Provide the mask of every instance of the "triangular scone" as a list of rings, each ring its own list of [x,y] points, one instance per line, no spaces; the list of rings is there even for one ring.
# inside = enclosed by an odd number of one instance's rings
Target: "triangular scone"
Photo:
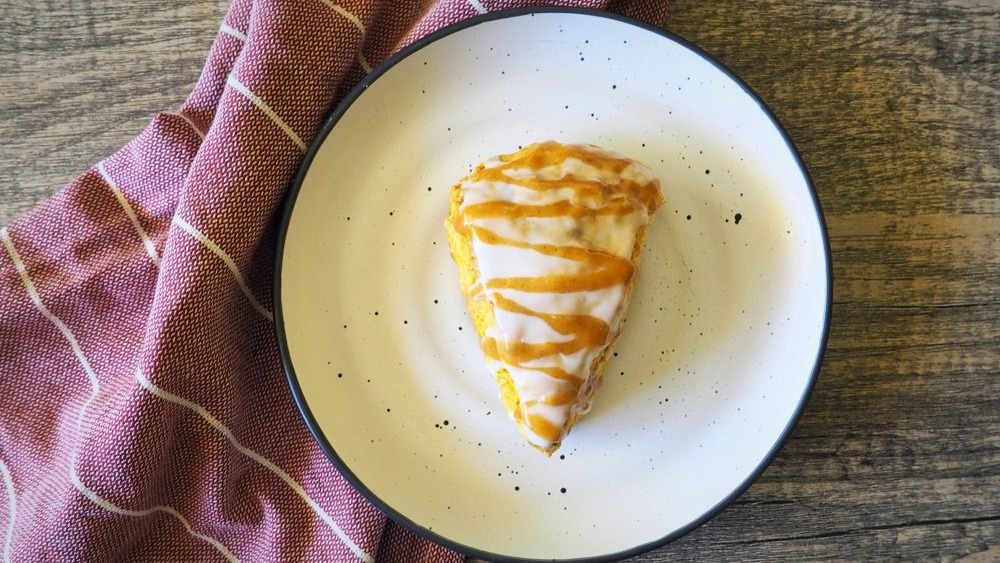
[[[617,153],[589,145],[565,145],[551,141],[530,145],[515,153],[488,159],[452,188],[446,228],[452,256],[459,266],[461,287],[479,337],[488,368],[499,384],[501,399],[527,442],[547,455],[557,450],[579,416],[589,411],[593,395],[600,386],[612,348],[621,331],[621,322],[631,295],[648,222],[663,200],[658,181],[647,167]]]

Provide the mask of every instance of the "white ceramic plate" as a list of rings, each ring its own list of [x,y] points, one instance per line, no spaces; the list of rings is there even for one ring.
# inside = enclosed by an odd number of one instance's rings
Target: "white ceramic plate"
[[[745,489],[771,459],[797,419],[814,382],[825,342],[830,301],[830,257],[820,207],[800,158],[773,116],[741,81],[703,53],[674,36],[610,16],[566,10],[495,14],[470,20],[429,37],[380,66],[336,111],[308,154],[290,199],[280,242],[277,278],[279,333],[291,385],[308,425],[331,459],[356,487],[393,517],[437,541],[487,559],[616,559],[660,545],[702,523]],[[661,178],[667,201],[653,222],[623,336],[595,406],[550,460],[526,446],[505,414],[486,369],[458,285],[443,229],[450,186],[486,157],[544,139],[601,144],[647,163]]]

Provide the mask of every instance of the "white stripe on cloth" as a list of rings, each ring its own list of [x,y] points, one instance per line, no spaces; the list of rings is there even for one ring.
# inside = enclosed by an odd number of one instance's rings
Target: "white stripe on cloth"
[[[6,227],[0,229],[0,237],[19,274],[25,288],[37,310],[58,328],[66,339],[81,365],[88,376],[91,388],[91,393],[78,414],[76,421],[76,428],[78,436],[77,444],[72,452],[69,471],[70,480],[74,487],[94,504],[110,512],[133,517],[142,517],[161,512],[167,513],[175,517],[189,534],[212,545],[229,561],[234,562],[238,561],[231,551],[218,541],[206,535],[195,532],[188,522],[181,514],[171,507],[158,505],[148,509],[139,511],[123,509],[104,499],[87,487],[79,478],[76,469],[79,447],[84,435],[83,422],[87,411],[100,392],[100,386],[92,367],[81,349],[77,340],[69,328],[44,305],[23,261],[16,249]]]
[[[5,487],[8,493],[8,508],[9,516],[3,551],[3,559],[4,563],[10,563],[11,559],[11,549],[13,538],[17,508],[16,499],[16,494],[11,474],[7,466],[1,458],[0,460],[0,472],[2,475]]]
[[[246,98],[266,115],[297,145],[303,152],[307,150],[307,145],[295,131],[282,120],[264,101],[251,91],[231,74],[227,79],[227,84],[235,90],[243,94]]]
[[[359,64],[363,69],[367,73],[371,73],[373,69],[371,65],[364,56],[360,49],[357,53],[357,59]]]
[[[479,0],[468,0],[468,2],[474,9],[478,14],[486,14],[488,11]]]
[[[358,17],[340,5],[332,3],[330,0],[320,0],[326,6],[346,19],[356,27],[360,31],[362,39],[362,45],[366,32],[365,26]],[[362,68],[368,73],[372,72],[372,67],[364,55],[361,49],[358,50],[356,57]]]
[[[99,389],[99,384],[93,369],[84,355],[74,335],[64,323],[49,311],[42,302],[33,282],[27,272],[26,267],[15,247],[6,227],[0,229],[0,237],[19,274],[23,284],[27,291],[31,300],[40,313],[56,326],[68,342],[73,352],[81,364],[88,377],[92,393]]]
[[[245,34],[223,22],[220,26],[220,31],[229,35],[244,42],[247,40],[247,36]]]
[[[159,398],[192,410],[229,441],[236,450],[260,464],[273,473],[288,485],[327,525],[342,542],[360,559],[368,563],[374,563],[374,558],[361,549],[332,518],[328,513],[313,500],[298,482],[274,463],[263,456],[244,446],[236,439],[231,430],[203,407],[199,405],[160,388],[147,379],[141,370],[136,370],[136,377],[140,385]]]
[[[227,548],[217,540],[209,536],[194,531],[189,522],[176,510],[170,506],[157,505],[145,510],[138,511],[123,509],[100,497],[81,482],[73,466],[70,477],[74,487],[95,504],[110,512],[131,517],[144,517],[159,513],[165,513],[175,517],[189,534],[212,545],[217,550],[229,561],[233,563],[238,563],[239,559]]]
[[[96,169],[103,178],[132,224],[147,252],[154,264],[159,268],[160,260],[152,241],[141,225],[133,208],[105,169],[103,162],[97,162]]]
[[[179,216],[175,215],[172,222],[189,234],[207,248],[214,254],[223,261],[232,274],[241,290],[248,299],[255,310],[269,321],[273,323],[273,317],[272,313],[262,306],[253,294],[247,285],[239,269],[233,260],[224,250],[211,240],[195,227]]]
[[[185,121],[195,131],[199,138],[204,139],[205,133],[201,131],[198,127],[190,118],[185,115],[180,111],[175,112],[165,112],[164,111],[165,115],[170,115],[174,116],[179,117]]]

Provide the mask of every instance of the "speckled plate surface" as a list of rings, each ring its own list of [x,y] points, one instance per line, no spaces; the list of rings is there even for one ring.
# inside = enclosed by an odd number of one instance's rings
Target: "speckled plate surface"
[[[281,343],[292,388],[308,425],[332,460],[355,486],[393,517],[433,539],[479,557],[491,559],[614,559],[662,545],[708,519],[748,486],[772,458],[797,419],[813,385],[826,338],[830,297],[829,251],[817,199],[797,152],[771,114],[740,80],[692,46],[675,37],[609,16],[569,10],[492,14],[434,34],[380,66],[336,111],[308,154],[289,203],[279,244],[276,309]],[[486,157],[543,139],[600,144],[647,163],[661,177],[667,201],[653,222],[623,336],[595,406],[550,460],[524,445],[500,405],[461,297],[443,226],[450,186]]]

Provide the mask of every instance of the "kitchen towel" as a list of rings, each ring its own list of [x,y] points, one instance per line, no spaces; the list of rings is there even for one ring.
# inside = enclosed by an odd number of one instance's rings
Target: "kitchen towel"
[[[657,25],[663,23],[667,3],[646,1],[356,0],[233,0],[193,91],[177,111],[159,113],[138,137],[92,167],[40,206],[0,230],[0,538],[4,561],[214,560],[277,561],[460,561],[462,557],[390,521],[342,478],[314,442],[291,397],[279,356],[272,311],[272,283],[277,211],[307,147],[333,106],[377,64],[404,46],[441,27],[489,11],[534,5],[557,5],[606,9]]]

